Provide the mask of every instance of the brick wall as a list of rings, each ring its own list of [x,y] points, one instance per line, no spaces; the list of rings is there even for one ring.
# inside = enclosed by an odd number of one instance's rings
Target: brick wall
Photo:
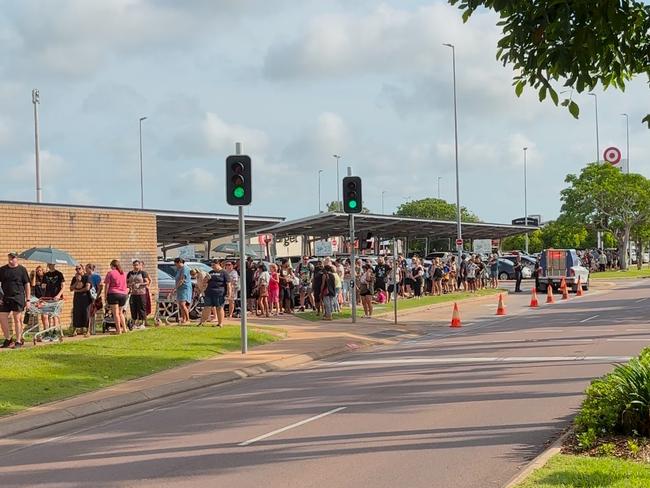
[[[131,262],[135,257],[144,261],[152,279],[153,292],[157,289],[156,268],[157,245],[156,218],[154,214],[145,212],[15,203],[0,203],[0,262],[3,266],[6,262],[6,253],[13,250],[21,252],[32,247],[45,247],[50,246],[66,251],[81,264],[94,263],[102,278],[109,269],[109,264],[112,259],[120,260],[125,270],[131,269]],[[57,269],[63,272],[66,279],[66,302],[62,317],[62,323],[69,323],[72,299],[68,284],[74,275],[74,267],[57,265]],[[21,260],[30,273],[39,263]]]

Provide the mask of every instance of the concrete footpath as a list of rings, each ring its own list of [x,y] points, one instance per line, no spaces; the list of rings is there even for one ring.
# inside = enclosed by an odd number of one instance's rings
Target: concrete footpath
[[[250,328],[276,327],[286,331],[286,339],[251,349],[246,355],[236,352],[224,354],[85,394],[35,407],[0,420],[0,439],[46,426],[186,392],[242,379],[303,364],[323,358],[372,346],[393,344],[410,337],[417,337],[431,332],[434,327],[449,326],[453,301],[400,312],[404,319],[396,326],[388,315],[374,319],[359,319],[355,325],[349,321],[311,322],[291,317],[287,319],[279,318],[261,321],[251,319]],[[463,310],[470,316],[485,315],[491,303],[496,307],[497,294],[484,297],[471,298],[459,301]]]

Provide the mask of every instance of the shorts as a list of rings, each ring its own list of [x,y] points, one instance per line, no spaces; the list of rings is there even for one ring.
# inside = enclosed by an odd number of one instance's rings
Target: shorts
[[[259,285],[258,288],[258,298],[268,297],[269,293],[268,291],[268,287],[265,285]]]
[[[127,299],[127,295],[114,293],[109,293],[107,296],[107,301],[108,305],[118,305],[119,307],[123,307],[126,305]]]
[[[377,290],[381,290],[386,291],[386,285],[385,281],[380,280],[376,280],[375,285],[375,289]]]
[[[490,272],[490,276],[492,279],[496,279],[498,276],[497,269],[491,269]]]
[[[468,283],[473,283],[475,282],[475,278],[473,277],[467,277],[466,280]]]
[[[0,306],[0,313],[23,312],[25,308],[25,303],[21,300],[13,298],[4,298]]]
[[[204,297],[204,305],[207,307],[212,307],[223,308],[225,303],[225,295],[206,294]]]
[[[312,287],[309,285],[300,284],[299,291],[301,293],[310,294],[312,291]]]

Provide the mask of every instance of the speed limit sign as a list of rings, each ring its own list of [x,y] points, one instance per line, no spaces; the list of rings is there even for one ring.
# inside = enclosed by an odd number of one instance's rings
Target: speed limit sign
[[[604,160],[613,165],[617,165],[621,160],[621,151],[616,147],[608,147],[604,152]]]

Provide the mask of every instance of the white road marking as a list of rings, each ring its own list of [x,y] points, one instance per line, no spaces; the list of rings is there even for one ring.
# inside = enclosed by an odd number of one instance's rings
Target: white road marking
[[[287,426],[262,435],[238,444],[243,447],[247,446],[259,441],[270,437],[275,435],[298,427],[310,422],[320,419],[324,417],[338,412],[343,410],[348,407],[342,406],[323,413],[295,423]]]
[[[638,300],[635,301],[635,303],[639,303],[644,301],[648,299],[647,296],[646,298],[642,298]]]
[[[389,359],[365,360],[355,360],[332,363],[332,365],[343,366],[382,365],[415,364],[439,364],[462,363],[480,363],[503,362],[513,362],[517,363],[528,362],[555,362],[578,361],[613,362],[627,361],[632,358],[629,356],[550,356],[546,357],[542,356],[534,356],[532,357],[457,357],[423,358]]]
[[[584,323],[593,319],[597,318],[600,315],[595,315],[584,319],[580,321],[580,323]]]

